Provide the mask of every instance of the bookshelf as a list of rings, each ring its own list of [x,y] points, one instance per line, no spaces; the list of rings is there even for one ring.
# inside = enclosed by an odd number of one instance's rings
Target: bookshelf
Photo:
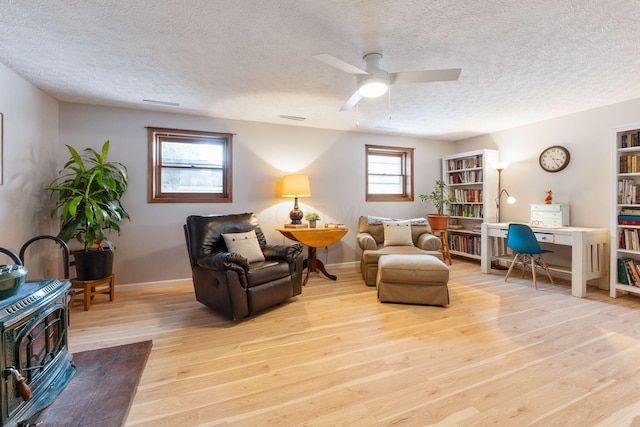
[[[498,172],[490,165],[498,161],[499,155],[497,150],[478,150],[442,157],[442,178],[446,185],[448,192],[457,200],[449,206],[450,224],[447,232],[451,254],[477,259],[481,259],[481,223],[495,221],[497,211],[495,201],[498,194]]]
[[[614,298],[621,292],[640,294],[640,123],[633,125],[615,129],[613,138],[614,144],[613,168],[615,175],[612,203],[613,207],[611,221],[611,249],[610,296]]]

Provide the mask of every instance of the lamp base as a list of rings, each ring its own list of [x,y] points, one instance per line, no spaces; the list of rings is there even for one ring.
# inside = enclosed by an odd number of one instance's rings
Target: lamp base
[[[301,220],[302,220],[304,215],[302,211],[299,209],[298,204],[298,199],[296,196],[293,209],[290,212],[289,216],[291,220],[291,224],[302,224]]]
[[[295,209],[291,210],[289,216],[291,220],[291,224],[300,224],[302,223],[302,219],[304,215],[302,211],[299,209]]]

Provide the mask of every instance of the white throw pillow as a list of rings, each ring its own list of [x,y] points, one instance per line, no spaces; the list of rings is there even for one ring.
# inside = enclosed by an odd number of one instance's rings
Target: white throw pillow
[[[383,221],[384,239],[384,246],[413,246],[411,227],[411,221]]]
[[[229,252],[237,253],[248,259],[248,263],[261,261],[265,261],[263,253],[261,249],[254,229],[250,232],[238,233],[223,233],[222,235]]]

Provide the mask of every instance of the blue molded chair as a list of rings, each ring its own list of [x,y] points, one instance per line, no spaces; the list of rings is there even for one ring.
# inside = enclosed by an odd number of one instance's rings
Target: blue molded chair
[[[514,251],[515,255],[510,267],[505,277],[506,281],[518,260],[522,265],[522,277],[524,277],[525,266],[530,263],[533,279],[534,289],[537,289],[536,278],[536,267],[539,266],[545,270],[551,283],[555,285],[551,276],[547,265],[541,254],[553,252],[541,248],[532,229],[528,225],[522,224],[509,224],[508,232],[506,240],[507,247]]]

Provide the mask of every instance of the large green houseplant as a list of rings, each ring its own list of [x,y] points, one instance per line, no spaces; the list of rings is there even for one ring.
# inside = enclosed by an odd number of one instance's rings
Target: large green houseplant
[[[52,181],[45,190],[59,196],[55,206],[51,211],[52,218],[59,214],[61,227],[58,237],[67,242],[74,238],[83,246],[83,251],[73,251],[76,264],[76,271],[80,280],[93,280],[111,275],[114,245],[105,233],[113,230],[119,233],[122,220],[130,217],[121,204],[121,198],[127,188],[128,182],[127,168],[121,163],[107,161],[110,143],[106,141],[99,152],[91,148],[86,148],[83,155],[71,146],[66,145],[71,157],[65,164],[58,177]],[[101,259],[97,262],[107,262],[107,266],[84,265],[84,261],[91,261]]]
[[[446,183],[442,180],[436,180],[432,192],[428,194],[421,194],[418,196],[422,202],[429,204],[433,204],[437,211],[437,214],[428,214],[427,217],[432,229],[437,229],[441,230],[446,228],[448,224],[449,216],[444,214],[444,207],[449,205],[455,201],[454,197],[449,194],[446,190]]]

